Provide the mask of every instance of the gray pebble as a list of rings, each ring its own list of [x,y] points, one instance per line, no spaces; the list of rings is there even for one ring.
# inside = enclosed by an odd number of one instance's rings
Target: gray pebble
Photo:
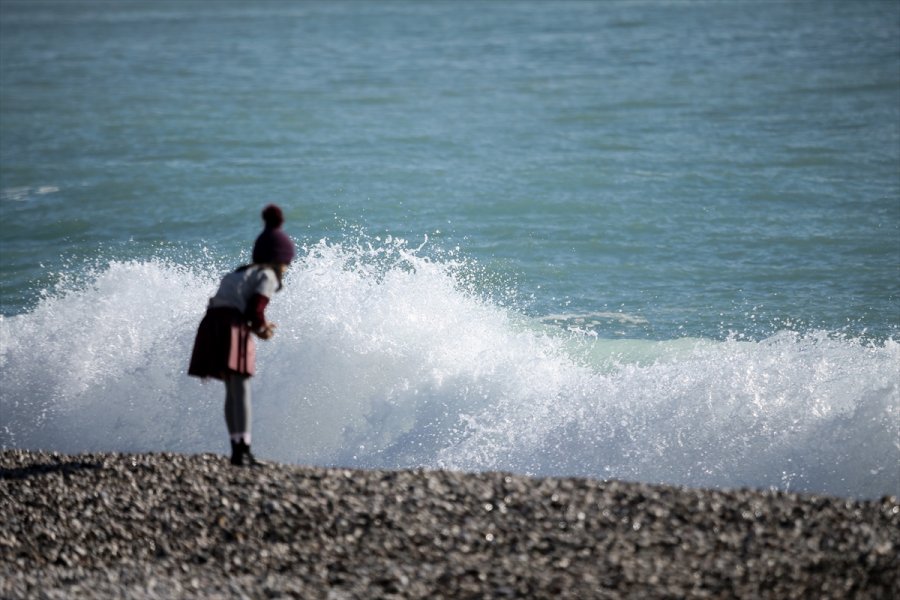
[[[866,501],[750,490],[701,490],[589,479],[531,478],[502,473],[326,469],[270,464],[261,468],[233,468],[226,458],[212,455],[146,454],[92,454],[72,455],[7,449],[0,453],[0,598],[347,598],[721,598],[900,598],[900,504],[896,498]]]

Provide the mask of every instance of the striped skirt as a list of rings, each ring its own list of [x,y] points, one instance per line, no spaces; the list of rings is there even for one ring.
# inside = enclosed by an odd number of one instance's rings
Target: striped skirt
[[[255,373],[255,340],[246,319],[237,309],[224,307],[208,309],[198,328],[188,371],[189,375],[205,378],[209,377],[223,379],[228,372],[251,376]]]

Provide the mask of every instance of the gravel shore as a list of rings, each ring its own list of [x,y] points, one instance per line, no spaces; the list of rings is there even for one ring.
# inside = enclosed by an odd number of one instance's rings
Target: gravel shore
[[[62,454],[9,450],[0,452],[0,594],[4,598],[362,598],[900,598],[900,504],[896,498],[868,501],[743,490],[721,491],[569,478],[534,478],[498,473],[322,469],[272,464],[257,468],[235,468],[218,455],[142,454]]]

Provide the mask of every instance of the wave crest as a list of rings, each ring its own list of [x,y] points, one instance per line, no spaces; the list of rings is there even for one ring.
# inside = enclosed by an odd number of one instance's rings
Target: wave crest
[[[877,345],[818,332],[783,332],[760,342],[685,339],[662,341],[596,339],[525,317],[502,299],[484,294],[477,266],[451,254],[429,257],[398,239],[358,243],[322,241],[304,249],[268,312],[279,328],[274,341],[259,344],[259,374],[254,380],[255,445],[260,455],[293,463],[395,468],[427,467],[583,476],[718,487],[765,487],[863,497],[900,493],[897,466],[900,462],[900,345],[891,339]],[[222,449],[227,444],[221,417],[222,391],[217,383],[203,385],[184,374],[195,330],[222,271],[213,264],[188,267],[171,260],[153,259],[95,266],[76,282],[66,278],[29,313],[0,320],[0,368],[3,412],[0,445],[76,452],[93,450],[198,452]]]

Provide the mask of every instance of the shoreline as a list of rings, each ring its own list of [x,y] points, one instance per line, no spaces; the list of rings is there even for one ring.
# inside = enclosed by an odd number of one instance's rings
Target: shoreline
[[[534,478],[504,473],[362,470],[270,464],[260,468],[233,468],[222,455],[92,453],[76,455],[5,449],[0,452],[0,498],[5,522],[0,534],[0,596],[7,598],[121,597],[138,598],[214,597],[393,598],[519,598],[726,597],[749,598],[887,598],[900,596],[900,502],[894,497],[866,500],[754,490],[714,490],[560,477]]]

